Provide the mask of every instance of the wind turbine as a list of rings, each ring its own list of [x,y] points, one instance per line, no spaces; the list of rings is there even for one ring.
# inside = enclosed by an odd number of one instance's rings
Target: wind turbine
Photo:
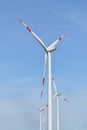
[[[35,38],[40,44],[43,48],[45,52],[45,57],[47,54],[48,60],[48,117],[47,115],[48,119],[48,130],[52,130],[52,92],[51,88],[52,84],[51,71],[51,52],[53,52],[56,48],[57,43],[63,39],[64,35],[63,35],[60,37],[48,47],[46,47],[43,41],[32,31],[30,27],[27,26],[29,25],[27,25],[19,18],[18,17],[19,20],[25,27]],[[43,81],[44,83],[44,79],[43,77]]]
[[[70,102],[65,98],[63,98],[61,94],[57,92],[57,89],[55,81],[53,76],[52,75],[53,86],[55,91],[55,95],[53,96],[53,100],[56,96],[56,130],[59,130],[59,98],[60,98],[65,101],[68,102]]]
[[[44,107],[39,107],[36,103],[35,105],[40,114],[40,130],[43,130],[44,128],[44,116],[42,115],[44,111],[47,106],[46,104]]]

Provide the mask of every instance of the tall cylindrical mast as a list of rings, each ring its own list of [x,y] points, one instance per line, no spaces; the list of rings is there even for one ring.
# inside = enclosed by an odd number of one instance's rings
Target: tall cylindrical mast
[[[55,129],[59,130],[59,97],[57,95],[56,99],[57,97],[56,102],[56,126],[57,128]]]
[[[52,96],[51,83],[52,82],[51,79],[52,81],[51,74],[51,52],[48,52],[48,130],[52,130]]]
[[[40,110],[40,130],[42,130],[42,112]]]

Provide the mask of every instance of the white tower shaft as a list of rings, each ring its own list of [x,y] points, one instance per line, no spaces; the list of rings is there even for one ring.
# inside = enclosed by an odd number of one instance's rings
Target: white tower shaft
[[[42,120],[41,122],[42,116],[42,112],[40,110],[40,130],[42,130]]]
[[[52,96],[51,83],[52,82],[51,79],[52,81],[51,74],[51,52],[48,52],[48,130],[52,130]]]
[[[59,130],[59,97],[57,95],[56,104],[56,113],[57,111],[56,116],[56,126],[57,128],[55,129]]]

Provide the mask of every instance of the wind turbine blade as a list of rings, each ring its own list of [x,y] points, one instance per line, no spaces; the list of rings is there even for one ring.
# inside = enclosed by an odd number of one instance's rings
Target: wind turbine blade
[[[46,104],[45,106],[47,109],[48,105],[48,104]]]
[[[41,108],[41,111],[44,111],[45,109],[45,107]]]
[[[46,52],[47,49],[45,45],[41,39],[32,31],[31,32],[32,34],[41,45],[45,50]]]
[[[40,97],[42,98],[43,92],[43,87],[40,93]]]
[[[54,49],[55,48],[56,50],[56,46],[58,43],[59,42],[63,39],[64,35],[63,35],[60,37],[47,48],[47,51],[49,51],[53,48]]]
[[[52,77],[53,85],[55,92],[56,95],[57,93],[57,89],[54,77],[53,78],[53,74]]]
[[[29,25],[26,25],[19,17],[18,19],[25,27],[30,33],[31,31],[31,29],[27,26]]]
[[[25,27],[28,31],[32,33],[32,34],[35,38],[46,51],[46,47],[42,40],[31,30],[29,26],[24,23],[19,17],[18,19]]]
[[[69,102],[69,100],[68,100],[62,96],[60,95],[59,97],[63,100],[67,102]]]
[[[58,93],[56,94],[52,97],[52,101],[55,97],[60,97],[60,95],[62,94]]]
[[[44,105],[46,106],[41,107],[37,104],[35,102],[34,104],[36,107],[39,112],[40,110],[40,112],[45,110],[48,106],[48,104]]]
[[[45,81],[46,69],[47,57],[47,53],[45,52],[44,65],[44,69],[42,81],[42,87],[41,96],[41,98],[43,94],[43,90]]]
[[[44,111],[48,106],[48,105],[47,103],[44,107],[40,108],[41,111]]]
[[[38,111],[40,111],[40,108],[38,104],[34,103]]]
[[[55,94],[52,98],[52,100],[58,95]]]
[[[44,111],[48,106],[48,105],[47,103],[44,107],[40,108],[41,111]]]
[[[46,72],[46,68],[47,58],[47,53],[45,52],[44,65],[44,70],[43,74],[42,85],[44,85]]]

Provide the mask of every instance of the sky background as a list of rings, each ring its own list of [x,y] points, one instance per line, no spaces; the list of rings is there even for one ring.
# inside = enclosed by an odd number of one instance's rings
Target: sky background
[[[46,103],[47,95],[47,73],[46,76],[46,80],[43,97],[42,101],[40,98],[41,82],[43,73],[44,53],[43,49],[28,31],[24,27],[18,20],[18,16],[27,24],[31,27],[34,32],[43,40],[46,46],[48,46],[58,38],[61,34],[67,34],[64,38],[58,45],[56,51],[52,53],[52,71],[55,77],[56,85],[57,83],[57,88],[61,94],[65,97],[69,99],[70,103],[66,103],[63,101],[59,100],[60,106],[60,130],[87,130],[87,0],[81,0],[46,0],[43,1],[39,0],[14,0],[16,1],[8,0],[9,1],[4,0],[0,0],[0,130],[39,130],[39,113],[35,107],[34,102],[35,102],[42,106]],[[53,129],[55,129],[55,114],[56,116],[55,107],[55,100],[53,103]],[[52,88],[53,93],[54,95],[54,91]]]

